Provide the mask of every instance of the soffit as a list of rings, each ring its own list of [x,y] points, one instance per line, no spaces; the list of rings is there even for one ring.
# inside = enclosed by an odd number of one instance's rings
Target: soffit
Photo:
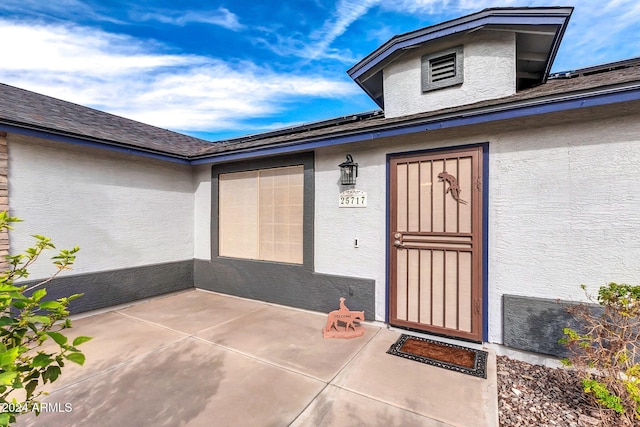
[[[443,38],[472,33],[479,30],[504,31],[511,31],[517,34],[517,40],[522,46],[517,53],[519,56],[517,64],[518,79],[517,84],[519,88],[525,88],[545,82],[569,19],[573,10],[571,7],[550,7],[546,8],[493,8],[460,18],[400,35],[394,37],[359,62],[346,72],[380,107],[384,109],[384,97],[382,89],[382,69],[399,58],[405,51]]]

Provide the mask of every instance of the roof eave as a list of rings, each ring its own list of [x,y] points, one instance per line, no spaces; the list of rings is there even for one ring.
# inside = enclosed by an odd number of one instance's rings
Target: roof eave
[[[189,157],[177,154],[134,146],[101,139],[43,128],[22,124],[0,121],[0,131],[48,140],[56,141],[97,148],[145,157],[182,164],[190,164]]]
[[[551,49],[548,55],[542,82],[546,81],[569,20],[573,11],[573,7],[542,7],[540,8],[498,8],[486,9],[477,13],[394,37],[367,56],[347,71],[348,75],[382,108],[380,102],[373,97],[365,82],[372,76],[380,72],[382,67],[401,51],[414,48],[430,41],[494,25],[555,25],[557,29]],[[367,78],[363,77],[368,74]]]
[[[286,144],[276,144],[263,147],[254,147],[233,151],[191,157],[191,165],[227,162],[272,155],[278,155],[311,150],[323,147],[366,141],[374,139],[476,124],[485,123],[544,114],[619,103],[623,102],[640,101],[640,83],[615,88],[606,88],[573,95],[559,95],[548,98],[527,100],[506,104],[471,109],[434,117],[421,118],[369,128],[362,131],[353,131],[312,138],[306,138]]]
[[[556,56],[563,38],[570,19],[571,15],[573,11],[573,7],[569,7],[570,10],[567,15],[559,29],[556,33],[548,59],[546,65],[543,75],[542,83],[546,83]]]

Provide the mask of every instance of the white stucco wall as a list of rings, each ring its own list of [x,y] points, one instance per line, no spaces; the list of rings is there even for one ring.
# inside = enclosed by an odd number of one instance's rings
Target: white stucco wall
[[[211,260],[211,217],[212,213],[211,194],[211,165],[201,165],[193,167],[194,205],[194,258],[204,260]]]
[[[461,38],[456,41],[431,45],[427,48],[421,48],[409,51],[383,70],[383,77],[385,116],[389,118],[474,103],[479,101],[513,95],[516,89],[516,56],[515,34],[508,32],[497,32],[479,31],[470,36]],[[423,93],[421,83],[421,57],[427,54],[436,52],[458,45],[464,45],[464,81],[462,85],[430,91]]]
[[[409,139],[363,144],[316,151],[316,182],[315,267],[318,272],[376,279],[376,319],[384,320],[386,287],[385,266],[385,217],[386,154],[489,141],[489,205],[488,210],[489,342],[502,343],[502,295],[510,294],[571,300],[585,300],[579,286],[584,282],[592,292],[609,281],[640,283],[640,144],[640,115],[579,123],[527,128],[519,131],[484,131],[474,135],[452,132],[442,139],[424,136],[422,140]],[[349,152],[361,166],[357,188],[368,192],[369,206],[363,209],[341,209],[337,207],[339,164]],[[353,237],[359,237],[360,249],[353,248]]]
[[[640,115],[598,121],[588,121],[580,124],[542,128],[501,135],[493,139],[490,148],[489,273],[490,342],[502,342],[501,325],[501,295],[508,294],[575,300],[585,300],[579,284],[586,284],[593,295],[598,287],[611,281],[640,284],[640,138]]]
[[[375,141],[343,147],[333,147],[316,151],[315,188],[315,248],[314,259],[316,272],[372,279],[376,281],[375,319],[381,321],[385,320],[386,304],[386,154],[413,150],[446,146],[447,142],[435,144],[424,141],[416,143],[405,140],[396,145],[390,146],[380,141]],[[355,188],[367,192],[368,204],[367,208],[338,208],[339,193],[347,188],[339,184],[340,171],[337,165],[344,161],[347,153],[351,154],[355,162],[359,164],[357,183]],[[354,241],[357,236],[360,246],[354,249]],[[469,141],[479,142],[475,139]]]
[[[315,272],[372,279],[376,280],[376,320],[384,320],[384,290],[379,285],[384,282],[385,274],[384,270],[385,258],[384,246],[385,236],[385,178],[384,155],[379,151],[363,151],[354,147],[344,148],[340,147],[316,151],[315,166],[315,206],[316,214],[314,230],[314,241],[315,245],[314,260]],[[351,187],[341,186],[339,164],[344,162],[347,153],[351,153],[359,165],[356,189],[367,192],[368,204],[367,208],[338,208],[339,192]],[[358,241],[358,248],[353,247],[356,237]]]
[[[16,225],[11,237],[11,249],[14,254],[33,243],[29,236],[36,233],[51,237],[58,248],[70,248],[77,245],[81,248],[73,271],[65,274],[76,274],[193,259],[193,186],[190,168],[186,166],[67,144],[38,141],[9,134],[9,185],[11,213],[26,221]],[[46,278],[54,269],[44,258],[30,269],[30,279]]]

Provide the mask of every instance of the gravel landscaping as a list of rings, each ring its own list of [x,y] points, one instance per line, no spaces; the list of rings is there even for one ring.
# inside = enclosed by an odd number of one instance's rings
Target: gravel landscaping
[[[500,426],[547,426],[580,427],[597,426],[603,424],[597,409],[590,406],[584,398],[579,377],[572,371],[560,368],[551,368],[527,363],[509,358],[505,356],[498,356],[497,361],[499,413]]]

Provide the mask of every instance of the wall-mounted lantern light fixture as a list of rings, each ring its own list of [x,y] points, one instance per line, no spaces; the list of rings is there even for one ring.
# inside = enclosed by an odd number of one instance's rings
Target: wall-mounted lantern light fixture
[[[341,185],[356,185],[356,178],[358,175],[358,164],[353,162],[353,158],[350,154],[346,154],[346,161],[340,164],[339,165],[341,172]]]

